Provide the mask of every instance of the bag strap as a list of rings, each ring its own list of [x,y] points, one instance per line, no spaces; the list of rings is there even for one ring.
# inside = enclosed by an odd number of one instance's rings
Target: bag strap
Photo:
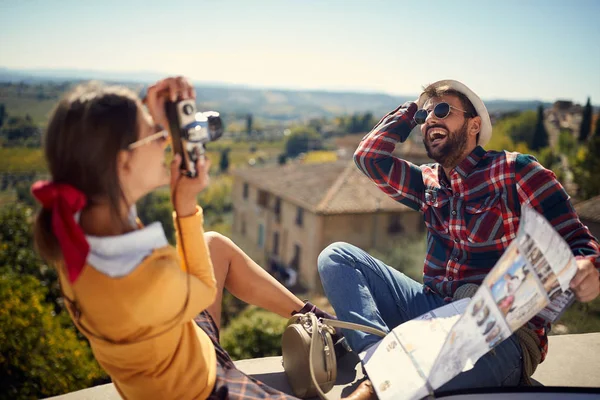
[[[383,331],[372,327],[359,324],[329,319],[322,319],[322,322],[330,326],[335,327],[356,330],[368,333],[373,334],[380,337],[384,337],[388,334]]]
[[[319,336],[320,336],[318,328],[318,319],[314,313],[307,313],[311,320],[312,329],[311,342],[309,352],[309,368],[312,381],[317,390],[319,397],[323,400],[330,400],[322,390],[316,379],[313,363],[314,358],[313,354],[316,348],[316,344]],[[361,331],[383,337],[387,335],[384,331],[378,329],[363,325],[336,320],[328,319],[321,319],[322,322],[327,325],[332,327],[336,327]],[[333,348],[331,351],[335,351]]]

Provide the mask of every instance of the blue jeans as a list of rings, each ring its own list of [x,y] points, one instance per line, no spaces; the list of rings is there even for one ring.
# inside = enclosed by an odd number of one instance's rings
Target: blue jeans
[[[424,286],[366,253],[362,250],[350,244],[338,242],[330,245],[320,253],[318,261],[318,269],[325,293],[340,320],[366,325],[388,332],[400,324],[446,304],[441,296],[429,291],[424,291]],[[513,335],[477,361],[473,369],[460,374],[444,385],[438,390],[450,390],[483,387],[514,386],[519,384],[522,368],[522,351],[515,335]],[[382,339],[374,335],[352,330],[344,330],[348,344],[357,353]]]

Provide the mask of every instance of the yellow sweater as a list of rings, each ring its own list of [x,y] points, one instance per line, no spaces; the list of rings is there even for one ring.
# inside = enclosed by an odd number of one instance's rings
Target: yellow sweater
[[[81,314],[77,321],[75,309],[68,310],[81,332],[89,339],[95,358],[111,377],[120,395],[125,399],[205,399],[213,389],[216,377],[216,358],[214,346],[206,333],[193,322],[192,318],[212,304],[216,296],[216,282],[207,246],[204,239],[202,211],[199,207],[195,215],[178,219],[177,241],[179,253],[171,246],[156,249],[129,274],[118,278],[112,278],[87,265],[73,285],[69,284],[63,270],[59,268],[60,281],[65,295],[76,302]],[[185,258],[182,249],[182,242],[185,249]]]

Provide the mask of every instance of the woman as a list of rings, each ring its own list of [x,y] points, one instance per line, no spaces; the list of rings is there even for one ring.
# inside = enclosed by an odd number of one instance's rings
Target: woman
[[[196,203],[197,195],[208,185],[210,161],[202,159],[197,164],[198,176],[192,179],[180,174],[180,155],[175,156],[169,171],[165,163],[165,152],[168,136],[161,126],[168,126],[164,110],[165,100],[195,98],[193,89],[184,78],[168,78],[157,83],[147,91],[147,111],[133,93],[124,88],[87,85],[78,87],[62,99],[53,113],[45,136],[45,152],[52,180],[34,184],[32,191],[43,207],[36,220],[35,239],[39,252],[50,262],[57,266],[67,308],[76,326],[89,340],[96,359],[111,377],[121,396],[127,399],[284,398],[288,396],[246,376],[237,370],[218,342],[222,294],[224,287],[239,298],[288,318],[294,313],[314,310],[318,315],[327,316],[309,303],[303,303],[242,252],[230,239],[216,233],[203,233],[202,209]],[[170,182],[178,249],[169,246],[160,223],[156,222],[145,227],[136,221],[134,204],[145,195]]]

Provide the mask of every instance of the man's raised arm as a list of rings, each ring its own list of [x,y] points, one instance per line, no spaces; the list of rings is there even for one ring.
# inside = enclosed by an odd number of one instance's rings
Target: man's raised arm
[[[417,110],[417,104],[413,102],[407,102],[385,116],[362,140],[354,155],[354,160],[359,169],[376,184],[382,190],[395,200],[400,202],[416,210],[422,210],[424,194],[424,185],[421,168],[407,161],[394,157],[392,153],[397,143],[405,141],[416,124],[412,118]]]

